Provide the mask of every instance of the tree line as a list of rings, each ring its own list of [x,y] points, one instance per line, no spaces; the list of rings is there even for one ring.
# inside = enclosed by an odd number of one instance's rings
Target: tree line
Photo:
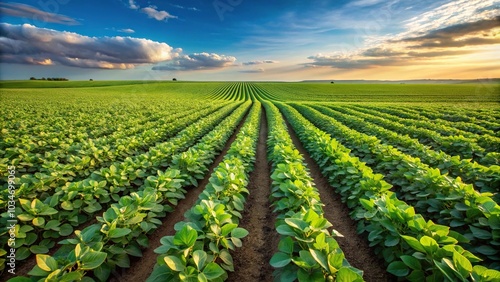
[[[30,80],[38,80],[55,81],[67,81],[70,79],[64,78],[56,78],[58,77],[50,78],[52,77],[46,78],[45,77],[39,78],[40,79],[34,77],[30,77]]]

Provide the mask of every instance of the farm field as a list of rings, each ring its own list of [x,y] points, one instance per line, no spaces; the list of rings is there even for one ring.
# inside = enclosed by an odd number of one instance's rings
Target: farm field
[[[384,281],[500,281],[500,86],[493,84],[342,84],[320,83],[84,81],[76,82],[0,82],[0,118],[1,128],[0,151],[1,218],[0,233],[0,281]]]

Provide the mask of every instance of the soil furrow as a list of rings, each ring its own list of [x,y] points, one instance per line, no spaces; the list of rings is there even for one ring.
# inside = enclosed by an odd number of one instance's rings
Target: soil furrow
[[[264,109],[261,117],[258,142],[256,156],[255,169],[250,175],[250,181],[248,187],[250,193],[247,199],[240,226],[249,231],[249,235],[243,239],[243,246],[239,248],[233,253],[233,257],[235,272],[229,274],[228,281],[242,282],[247,281],[272,281],[272,276],[273,268],[270,266],[269,261],[277,249],[279,237],[274,228],[275,216],[272,212],[269,199],[271,182],[270,175],[270,167],[267,161],[266,152],[266,143],[268,130]]]
[[[332,223],[334,229],[341,233],[345,237],[335,237],[350,264],[364,272],[363,278],[367,281],[392,281],[392,277],[386,271],[383,261],[377,258],[373,251],[369,246],[367,239],[357,233],[356,229],[357,223],[349,215],[349,208],[342,202],[340,197],[329,184],[327,178],[323,176],[319,167],[304,147],[288,122],[286,122],[291,137],[296,147],[303,156],[310,171],[310,175],[314,180],[315,186],[319,192],[321,201],[324,205],[324,216],[328,221]]]

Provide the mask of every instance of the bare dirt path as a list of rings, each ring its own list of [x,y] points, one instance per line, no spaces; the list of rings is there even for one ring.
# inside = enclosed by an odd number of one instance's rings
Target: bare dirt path
[[[198,187],[192,187],[187,189],[188,191],[184,199],[179,202],[174,211],[162,219],[163,224],[150,235],[148,236],[150,245],[147,249],[143,250],[143,257],[132,261],[129,269],[116,269],[112,276],[108,281],[111,282],[123,282],[128,281],[139,282],[146,281],[152,271],[157,259],[158,254],[154,253],[154,250],[161,245],[160,239],[165,236],[171,236],[175,234],[174,225],[178,222],[184,220],[184,213],[192,207],[196,202],[200,194],[208,183],[211,175],[215,169],[223,159],[244,123],[246,119],[246,116],[240,123],[226,144],[222,152],[217,157],[210,167],[208,172],[203,180],[199,182]]]
[[[276,250],[279,240],[279,235],[274,229],[275,216],[272,212],[269,199],[271,182],[270,175],[270,167],[267,161],[266,152],[266,143],[268,130],[267,125],[267,121],[264,109],[260,123],[260,129],[256,155],[255,169],[250,175],[250,180],[248,188],[250,192],[246,202],[240,226],[249,231],[249,235],[243,239],[243,246],[239,248],[233,253],[233,257],[235,269],[235,273],[229,273],[229,277],[227,281],[241,282],[268,281],[272,281],[272,276],[273,268],[270,266],[269,261]]]
[[[350,218],[348,207],[342,202],[340,197],[329,184],[327,178],[322,175],[319,167],[304,147],[288,122],[287,123],[288,130],[296,147],[304,157],[311,176],[314,180],[315,186],[319,191],[321,201],[324,205],[324,217],[332,223],[334,229],[341,233],[345,237],[337,237],[336,239],[350,264],[355,267],[364,271],[363,278],[367,281],[392,281],[392,276],[386,272],[384,264],[374,253],[370,247],[367,240],[356,232],[356,222]]]

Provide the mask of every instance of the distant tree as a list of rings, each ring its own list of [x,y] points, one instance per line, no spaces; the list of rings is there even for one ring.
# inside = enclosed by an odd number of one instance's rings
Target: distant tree
[[[334,84],[334,81],[331,81],[331,84]]]
[[[46,78],[44,77],[42,77],[41,80],[46,80]]]
[[[30,77],[30,80],[38,80],[34,77]]]
[[[88,80],[91,81],[93,81],[93,79]]]
[[[177,81],[177,79],[175,78],[173,78],[172,81]]]

